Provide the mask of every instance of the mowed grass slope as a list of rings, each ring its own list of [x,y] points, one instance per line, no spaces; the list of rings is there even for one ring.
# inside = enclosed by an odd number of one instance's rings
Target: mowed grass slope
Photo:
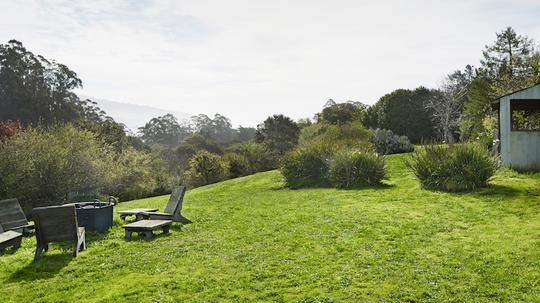
[[[88,249],[75,259],[70,256],[67,246],[54,245],[38,264],[32,264],[35,239],[27,238],[18,253],[0,256],[0,302],[246,302],[257,301],[296,302],[540,302],[540,174],[530,175],[504,170],[495,177],[490,188],[467,194],[453,194],[422,190],[403,164],[404,155],[387,156],[389,175],[386,187],[356,190],[317,189],[283,190],[280,174],[276,171],[258,174],[192,190],[186,194],[184,214],[195,223],[173,228],[172,233],[149,241],[140,239],[125,241],[119,224],[104,237],[90,235],[87,240]],[[139,207],[165,207],[168,195],[121,204],[117,210]]]

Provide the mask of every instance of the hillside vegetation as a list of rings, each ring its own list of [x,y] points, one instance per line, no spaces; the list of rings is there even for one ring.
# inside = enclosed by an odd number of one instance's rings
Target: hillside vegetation
[[[404,164],[405,155],[386,156],[389,177],[381,187],[355,190],[321,189],[285,190],[280,172],[272,171],[235,179],[191,190],[186,194],[184,215],[193,220],[193,224],[173,228],[172,233],[149,240],[137,238],[126,242],[119,222],[106,236],[90,235],[87,240],[88,249],[75,258],[71,257],[68,246],[53,245],[40,262],[32,263],[35,238],[26,238],[21,249],[14,254],[0,256],[0,302],[241,302],[259,301],[290,302],[540,302],[540,174],[521,174],[508,170],[499,171],[488,188],[473,193],[455,194],[423,190]],[[164,207],[168,195],[121,204],[116,210],[138,207]]]

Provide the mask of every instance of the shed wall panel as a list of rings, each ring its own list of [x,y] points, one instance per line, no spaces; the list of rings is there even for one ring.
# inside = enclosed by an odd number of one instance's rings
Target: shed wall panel
[[[499,113],[500,123],[501,157],[503,164],[519,169],[530,170],[535,170],[540,169],[540,132],[536,131],[511,131],[511,122],[510,101],[522,99],[535,100],[540,101],[540,84],[530,88],[501,98],[500,101],[500,109]]]

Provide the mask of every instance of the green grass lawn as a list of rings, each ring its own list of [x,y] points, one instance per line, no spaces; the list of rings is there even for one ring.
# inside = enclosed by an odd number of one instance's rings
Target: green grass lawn
[[[295,190],[283,189],[280,174],[275,170],[192,190],[186,194],[184,215],[193,220],[193,224],[173,227],[171,234],[148,240],[137,238],[126,242],[117,217],[116,226],[105,236],[87,235],[87,250],[72,259],[68,246],[53,245],[40,262],[33,264],[35,238],[26,238],[21,249],[15,253],[0,256],[0,302],[249,302],[253,301],[298,302],[540,302],[540,174],[530,175],[504,170],[493,179],[491,187],[474,193],[454,194],[423,190],[403,164],[404,155],[387,156],[389,176],[383,188],[356,190],[314,189]],[[121,204],[117,210],[139,207],[165,207],[168,195]]]

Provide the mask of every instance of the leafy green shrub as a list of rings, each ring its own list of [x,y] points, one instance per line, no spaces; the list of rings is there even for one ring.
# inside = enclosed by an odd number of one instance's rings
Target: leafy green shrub
[[[281,114],[268,117],[263,123],[258,125],[255,134],[255,142],[263,144],[272,152],[280,156],[294,148],[298,143],[299,134],[300,130],[298,125],[292,119]]]
[[[337,153],[331,163],[329,169],[329,177],[332,184],[338,188],[349,188],[380,184],[385,176],[385,165],[384,158],[372,152],[361,151],[346,149]]]
[[[280,170],[285,179],[287,186],[294,188],[317,186],[323,186],[328,184],[328,175],[329,162],[333,152],[329,147],[319,144],[299,147],[283,156],[281,160],[281,165]]]
[[[258,143],[246,143],[239,146],[236,152],[246,158],[248,162],[248,174],[252,174],[257,172],[261,172],[271,170],[276,168],[278,162],[276,154],[268,150],[264,144]]]
[[[362,124],[358,122],[354,122],[350,123],[344,123],[335,125],[331,124],[321,123],[314,124],[306,127],[301,130],[300,139],[299,138],[300,145],[322,144],[329,145],[333,145],[337,147],[353,147],[359,149],[367,150],[372,148],[372,144],[369,139],[372,135],[371,131],[362,126]]]
[[[359,102],[355,102],[351,101],[343,103],[335,103],[331,98],[325,105],[322,111],[319,115],[319,121],[324,121],[331,124],[337,124],[351,122],[359,119],[362,115],[367,106]]]
[[[422,147],[413,154],[411,156],[407,163],[408,166],[420,181],[423,187],[431,189],[437,189],[451,192],[470,191],[487,186],[488,182],[499,167],[499,163],[498,159],[492,156],[487,149],[478,144],[470,143],[449,146],[441,145],[431,145]]]
[[[96,135],[88,131],[78,129],[70,125],[64,125],[47,128],[29,128],[0,143],[0,199],[18,197],[26,211],[36,206],[60,204],[64,201],[69,191],[92,187],[103,187],[113,180],[110,168],[115,166],[113,150],[95,137]]]
[[[301,129],[299,137],[299,145],[306,145],[318,139],[319,136],[325,131],[328,124],[320,123],[312,123],[314,124],[307,125]]]
[[[113,166],[109,170],[113,174],[112,179],[104,190],[109,194],[117,197],[123,201],[146,197],[170,192],[171,186],[173,182],[172,177],[167,171],[163,160],[156,155],[139,151],[132,148],[127,148],[118,155]]]
[[[234,153],[229,153],[224,156],[224,160],[228,163],[229,177],[234,178],[244,176],[249,174],[249,163],[246,157],[242,155]]]
[[[218,182],[226,179],[228,175],[228,165],[220,156],[203,150],[196,153],[189,161],[189,169],[186,173],[185,179],[187,183],[193,186],[200,186]]]
[[[97,188],[103,195],[112,195],[127,200],[168,192],[172,183],[170,174],[166,171],[165,166],[159,158],[143,151],[138,151],[132,148],[126,148],[118,153],[112,145],[106,143],[94,133],[68,124],[52,126],[47,128],[29,128],[0,143],[0,199],[15,197],[19,198],[26,212],[37,206],[61,204],[65,202],[68,192],[91,188]]]
[[[385,155],[390,154],[410,152],[414,151],[414,147],[406,136],[400,136],[396,135],[390,130],[380,129],[376,129],[371,139],[374,144],[376,151],[381,154]]]

